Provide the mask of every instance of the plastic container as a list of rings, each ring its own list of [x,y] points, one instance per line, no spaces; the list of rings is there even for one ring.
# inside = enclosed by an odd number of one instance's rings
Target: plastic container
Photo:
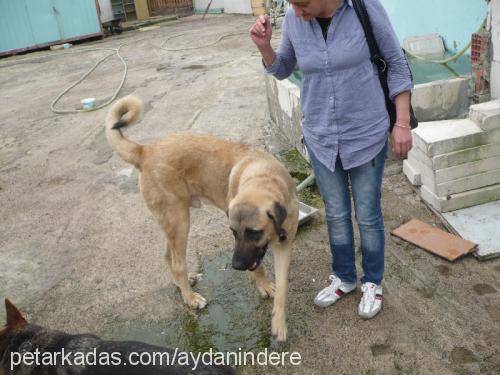
[[[82,99],[81,102],[82,106],[84,110],[89,110],[94,108],[95,106],[95,98],[85,98],[87,99]]]

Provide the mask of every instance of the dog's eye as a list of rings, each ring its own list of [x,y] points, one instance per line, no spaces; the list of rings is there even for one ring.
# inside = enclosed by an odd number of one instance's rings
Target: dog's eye
[[[255,230],[248,228],[245,231],[245,240],[250,241],[258,241],[262,238],[263,232],[263,230]]]

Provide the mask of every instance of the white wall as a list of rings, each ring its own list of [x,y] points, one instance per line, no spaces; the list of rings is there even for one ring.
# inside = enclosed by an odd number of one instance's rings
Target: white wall
[[[251,0],[213,0],[210,9],[217,10],[224,8],[224,13],[237,14],[252,14]],[[194,8],[197,13],[204,12],[210,0],[194,0]]]
[[[491,99],[500,99],[500,0],[492,0],[489,5],[489,10],[488,27],[490,28],[492,41],[492,60],[490,81],[491,91]]]
[[[225,13],[244,14],[252,14],[251,0],[225,0],[224,3],[225,4],[224,9]]]
[[[112,9],[111,0],[98,0],[100,10],[101,14],[100,13],[101,22],[106,22],[111,20],[114,18]]]

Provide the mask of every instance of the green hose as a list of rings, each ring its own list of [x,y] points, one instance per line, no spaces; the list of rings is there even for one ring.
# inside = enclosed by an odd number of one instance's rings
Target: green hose
[[[242,35],[246,35],[249,33],[247,31],[243,32],[225,34],[219,37],[216,41],[203,45],[186,47],[176,48],[169,48],[165,47],[165,45],[169,40],[188,34],[186,33],[176,34],[171,36],[168,38],[161,44],[160,49],[167,51],[179,51],[192,50],[204,48],[212,46],[218,43],[222,40],[229,37],[233,36]]]
[[[471,44],[471,42],[469,42],[464,48],[454,55],[448,58],[441,60],[435,60],[429,59],[425,57],[416,55],[406,50],[405,51],[410,57],[428,62],[440,64],[446,64],[453,61],[457,59],[462,55],[470,48]]]
[[[464,54],[470,47],[471,45],[471,41],[469,41],[469,43],[461,50],[454,55],[448,58],[440,60],[433,60],[422,56],[416,55],[412,53],[407,50],[405,50],[406,54],[413,58],[432,63],[442,64],[446,64],[450,62],[454,61]],[[480,32],[484,27],[486,23],[486,18],[485,18],[479,27],[477,32]]]

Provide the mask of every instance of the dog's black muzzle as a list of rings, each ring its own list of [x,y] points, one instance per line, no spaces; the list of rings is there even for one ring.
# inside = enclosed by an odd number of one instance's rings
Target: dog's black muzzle
[[[267,251],[268,244],[261,248],[252,246],[236,246],[236,247],[233,253],[232,262],[232,267],[236,270],[246,271],[245,270],[253,271],[260,265]]]

